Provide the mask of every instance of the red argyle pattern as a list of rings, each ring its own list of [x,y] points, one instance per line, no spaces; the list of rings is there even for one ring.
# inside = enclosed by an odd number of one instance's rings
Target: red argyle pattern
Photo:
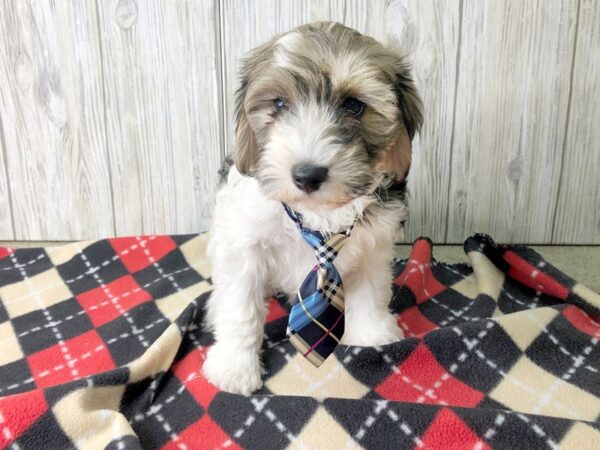
[[[469,264],[447,265],[432,258],[432,243],[424,237],[415,241],[409,259],[395,262],[394,293],[391,304],[406,339],[383,347],[339,347],[320,369],[312,368],[285,338],[288,310],[286,297],[269,298],[263,353],[265,386],[250,398],[221,392],[202,376],[201,368],[213,336],[203,328],[204,307],[211,291],[210,266],[205,259],[206,235],[121,237],[55,247],[13,250],[0,247],[0,448],[186,449],[383,448],[483,449],[590,448],[600,440],[600,296],[550,265],[540,255],[525,247],[497,245],[485,235],[474,235],[464,243]]]

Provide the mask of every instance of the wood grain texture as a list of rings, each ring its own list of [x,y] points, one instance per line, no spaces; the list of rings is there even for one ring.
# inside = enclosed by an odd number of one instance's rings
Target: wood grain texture
[[[401,49],[413,63],[416,80],[423,97],[425,109],[425,126],[413,147],[414,158],[409,181],[411,211],[407,234],[409,240],[421,235],[427,235],[438,241],[444,239],[447,195],[449,183],[450,146],[455,93],[456,61],[458,46],[459,1],[438,2],[432,1],[385,1],[381,0],[327,1],[302,1],[288,2],[270,1],[252,2],[234,0],[223,3],[223,30],[238,30],[234,33],[226,32],[223,39],[226,147],[230,152],[233,145],[232,113],[234,93],[239,83],[237,75],[239,61],[247,51],[277,34],[304,23],[319,20],[339,21],[387,44]]]
[[[435,242],[443,242],[445,238],[445,226],[447,219],[447,198],[450,180],[452,133],[455,119],[454,114],[456,95],[456,70],[459,45],[460,23],[460,0],[442,2],[415,0],[407,3],[404,13],[398,13],[396,18],[387,14],[389,34],[398,29],[398,23],[407,23],[399,29],[407,30],[398,36],[399,44],[412,56],[416,80],[422,96],[425,111],[423,128],[413,143],[413,160],[408,180],[409,196],[409,219],[407,224],[405,241],[410,242],[420,236],[428,236]],[[404,22],[399,18],[406,15]]]
[[[600,244],[600,58],[600,8],[596,0],[581,0],[574,60],[571,95],[569,107],[569,118],[563,156],[563,164],[554,223],[553,243]]]
[[[108,146],[112,171],[116,229],[117,234],[197,232],[208,227],[217,181],[217,173],[221,157],[220,101],[218,55],[218,10],[212,0],[171,2],[164,0],[137,2],[133,0],[112,0],[98,3],[105,87]]]
[[[114,233],[110,189],[110,175],[106,158],[104,113],[95,3],[91,1],[71,2],[27,2],[19,0],[0,1],[0,106],[8,175],[12,197],[16,239],[77,239]]]
[[[6,158],[6,152],[4,146],[4,142],[2,126],[2,116],[0,113],[0,239],[7,239],[6,236],[13,236],[12,239],[14,239],[14,230],[12,224],[12,206],[10,202],[9,183],[7,179],[7,172],[5,164]]]
[[[435,242],[462,243],[466,236],[482,230],[499,241],[529,243],[600,243],[600,63],[600,2],[593,0],[519,0],[502,2],[471,0],[183,0],[85,0],[74,2],[6,0],[0,4],[0,239],[43,240],[99,238],[115,234],[198,232],[209,227],[221,158],[233,147],[233,101],[240,58],[250,49],[295,26],[317,20],[336,20],[408,53],[425,106],[425,126],[413,145],[413,163],[409,179],[410,213],[406,241],[428,234]]]
[[[454,129],[451,177],[448,202],[447,242],[461,242],[474,231],[490,233],[497,241],[533,243],[550,242],[561,167],[562,145],[565,133],[569,95],[569,83],[576,22],[576,1],[564,0],[541,1],[483,2],[475,0],[464,0],[458,82],[458,91]]]

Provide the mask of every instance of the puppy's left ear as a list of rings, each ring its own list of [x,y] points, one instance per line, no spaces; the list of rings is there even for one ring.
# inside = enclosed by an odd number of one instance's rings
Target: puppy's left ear
[[[399,118],[400,124],[397,136],[387,149],[385,149],[381,157],[380,162],[382,169],[397,181],[403,181],[407,176],[410,168],[412,155],[411,144],[415,134],[420,130],[423,122],[423,105],[411,75],[409,66],[401,60],[400,60],[395,71],[394,77],[394,86],[399,112]]]

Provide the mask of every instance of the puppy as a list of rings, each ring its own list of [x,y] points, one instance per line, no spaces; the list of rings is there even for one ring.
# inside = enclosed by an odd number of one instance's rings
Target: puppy
[[[367,346],[387,344],[404,337],[388,307],[391,298],[393,245],[398,237],[407,214],[404,199],[404,182],[411,162],[411,140],[422,123],[422,105],[407,66],[400,55],[371,38],[338,23],[320,22],[296,28],[251,51],[241,70],[241,86],[236,94],[236,139],[234,162],[225,184],[218,193],[208,251],[212,262],[214,290],[208,302],[206,320],[217,340],[208,351],[203,370],[208,380],[223,390],[247,395],[262,386],[260,352],[267,309],[265,299],[277,292],[287,293],[291,299],[315,263],[315,255],[283,208],[283,202],[302,215],[305,226],[323,233],[340,232],[355,223],[352,233],[334,262],[345,284],[345,331],[342,344]]]

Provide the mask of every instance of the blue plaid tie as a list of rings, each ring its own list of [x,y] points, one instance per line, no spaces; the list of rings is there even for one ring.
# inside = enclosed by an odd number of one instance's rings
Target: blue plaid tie
[[[350,235],[353,226],[349,227],[345,232],[332,234],[326,236],[316,231],[304,228],[302,222],[302,216],[294,211],[287,205],[283,204],[286,212],[298,227],[304,240],[312,247],[315,252],[318,263],[310,272],[300,287],[295,298],[289,317],[287,332],[291,343],[314,365],[318,367],[332,353],[344,334],[344,292],[341,277],[333,262],[345,241]]]

